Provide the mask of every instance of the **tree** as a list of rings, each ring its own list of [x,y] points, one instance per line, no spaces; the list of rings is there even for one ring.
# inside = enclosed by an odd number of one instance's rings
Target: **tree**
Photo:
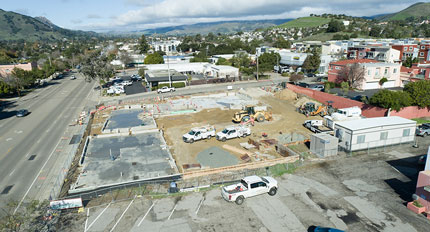
[[[149,44],[147,42],[145,35],[142,35],[139,42],[139,49],[141,54],[147,53],[150,48]]]
[[[405,63],[404,61],[402,65],[406,67],[410,67],[408,68],[412,67],[412,64],[417,63],[419,62],[418,58],[415,57],[413,60],[412,57],[410,57],[410,56],[406,58]]]
[[[224,58],[221,57],[217,60],[216,65],[230,65],[231,67],[232,63],[232,62]]]
[[[430,81],[426,80],[420,80],[422,81],[412,82],[408,83],[404,88],[404,91],[410,95],[412,100],[412,104],[423,108],[426,107],[430,107]]]
[[[345,28],[343,23],[337,20],[332,19],[329,23],[328,25],[327,32],[330,33],[343,31]]]
[[[274,65],[277,65],[277,62],[281,60],[279,53],[276,53],[272,52],[270,53],[266,53],[262,54],[259,58],[259,71],[265,72],[263,71],[269,71],[273,69]]]
[[[370,104],[378,106],[384,108],[389,109],[393,109],[397,111],[404,107],[410,106],[413,101],[409,93],[402,91],[392,91],[384,89],[379,91],[369,99]]]
[[[341,88],[343,92],[344,96],[348,94],[349,90],[350,87],[348,82],[342,82],[341,84]]]
[[[349,86],[353,88],[357,88],[361,83],[364,79],[365,73],[365,69],[358,63],[354,63],[354,64],[347,66],[343,67],[341,71],[339,73],[340,80],[337,81],[344,81],[348,82]]]
[[[274,47],[281,48],[290,49],[291,47],[291,42],[287,40],[285,40],[281,35],[277,40],[274,45],[276,46]]]
[[[144,60],[144,63],[147,64],[162,64],[164,63],[164,59],[159,53],[155,52],[155,53],[147,55]]]
[[[297,82],[302,80],[304,79],[304,75],[300,74],[299,74],[294,73],[294,75],[293,73],[289,79],[289,80],[293,82]]]
[[[140,68],[138,71],[138,75],[142,77],[143,79],[145,76],[145,71],[147,70],[146,67],[142,67],[144,68]]]
[[[319,67],[321,62],[320,57],[320,56],[317,52],[313,52],[313,54],[312,55],[308,55],[305,60],[303,64],[303,69],[307,70],[309,72],[313,72],[317,70],[318,70]]]
[[[120,55],[120,59],[123,64],[123,68],[128,67],[126,66],[132,62],[132,58],[130,56],[127,52],[122,52]]]

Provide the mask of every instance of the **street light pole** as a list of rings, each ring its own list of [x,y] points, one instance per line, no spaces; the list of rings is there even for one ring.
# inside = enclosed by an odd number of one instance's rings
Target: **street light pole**
[[[170,89],[172,86],[172,82],[170,73],[169,58],[169,53],[168,52],[170,51],[167,51],[167,58],[168,70],[169,84]]]
[[[257,60],[257,82],[259,79],[259,63],[258,58],[259,58],[257,53],[256,52]]]

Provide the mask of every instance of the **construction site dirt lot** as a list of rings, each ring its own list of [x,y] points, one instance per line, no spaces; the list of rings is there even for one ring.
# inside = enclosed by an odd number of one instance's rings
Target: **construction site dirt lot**
[[[63,214],[57,231],[187,231],[273,231],[292,231],[296,232],[311,231],[312,226],[331,227],[353,232],[372,231],[390,231],[424,232],[429,230],[430,222],[424,215],[418,215],[407,209],[405,203],[412,200],[411,196],[415,189],[417,174],[423,169],[417,165],[419,155],[425,153],[430,142],[422,138],[418,138],[421,149],[416,149],[409,146],[398,146],[384,153],[372,152],[365,154],[351,156],[343,154],[321,162],[308,163],[293,174],[286,174],[277,178],[279,186],[278,193],[273,197],[266,194],[246,199],[243,205],[226,202],[220,195],[221,188],[215,188],[207,191],[195,192],[185,195],[153,199],[143,196],[128,200],[90,208],[83,213],[72,212]]]
[[[310,133],[302,124],[306,120],[320,117],[307,117],[296,112],[295,99],[280,99],[277,95],[267,94],[256,98],[262,104],[268,106],[272,112],[273,120],[260,123],[256,122],[251,128],[252,134],[245,138],[230,139],[225,142],[218,141],[214,138],[207,140],[197,141],[192,144],[183,142],[182,138],[183,134],[189,132],[191,128],[207,125],[215,126],[217,132],[221,130],[226,126],[233,124],[232,117],[237,110],[224,110],[217,108],[204,110],[194,113],[181,115],[167,116],[156,118],[157,126],[164,131],[164,136],[179,169],[182,173],[182,165],[187,164],[197,164],[196,158],[199,153],[211,147],[221,147],[226,144],[236,148],[244,149],[240,145],[240,143],[246,143],[251,139],[257,141],[271,139],[277,139],[280,134],[295,133],[301,134],[308,138]],[[282,157],[275,151],[275,146],[262,146],[259,152],[267,154],[274,158]],[[241,154],[228,151],[234,155],[240,160]],[[268,134],[267,138],[262,136],[263,133]],[[257,151],[254,149],[249,152]]]

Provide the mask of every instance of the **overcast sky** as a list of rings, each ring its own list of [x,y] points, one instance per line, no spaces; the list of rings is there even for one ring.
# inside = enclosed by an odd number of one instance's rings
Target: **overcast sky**
[[[91,30],[100,32],[113,30],[118,31],[125,31],[195,23],[231,20],[276,19],[282,19],[302,17],[311,14],[333,13],[357,16],[368,16],[396,12],[405,8],[412,4],[421,1],[411,0],[301,0],[178,0],[16,0],[3,1],[0,6],[3,10],[12,11],[31,16],[44,16],[59,26],[70,29]],[[422,1],[429,2],[429,0],[421,0]]]

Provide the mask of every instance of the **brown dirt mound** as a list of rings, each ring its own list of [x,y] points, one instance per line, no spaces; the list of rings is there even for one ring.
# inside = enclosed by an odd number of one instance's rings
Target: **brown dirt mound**
[[[294,92],[288,89],[285,89],[275,94],[276,98],[283,100],[290,100],[288,101],[296,100],[297,98],[297,94]]]
[[[312,102],[315,103],[316,108],[317,107],[321,105],[322,104],[310,98],[306,97],[302,97],[304,96],[301,97],[296,101],[294,105],[296,106],[294,107],[299,107],[303,105],[308,102]]]

